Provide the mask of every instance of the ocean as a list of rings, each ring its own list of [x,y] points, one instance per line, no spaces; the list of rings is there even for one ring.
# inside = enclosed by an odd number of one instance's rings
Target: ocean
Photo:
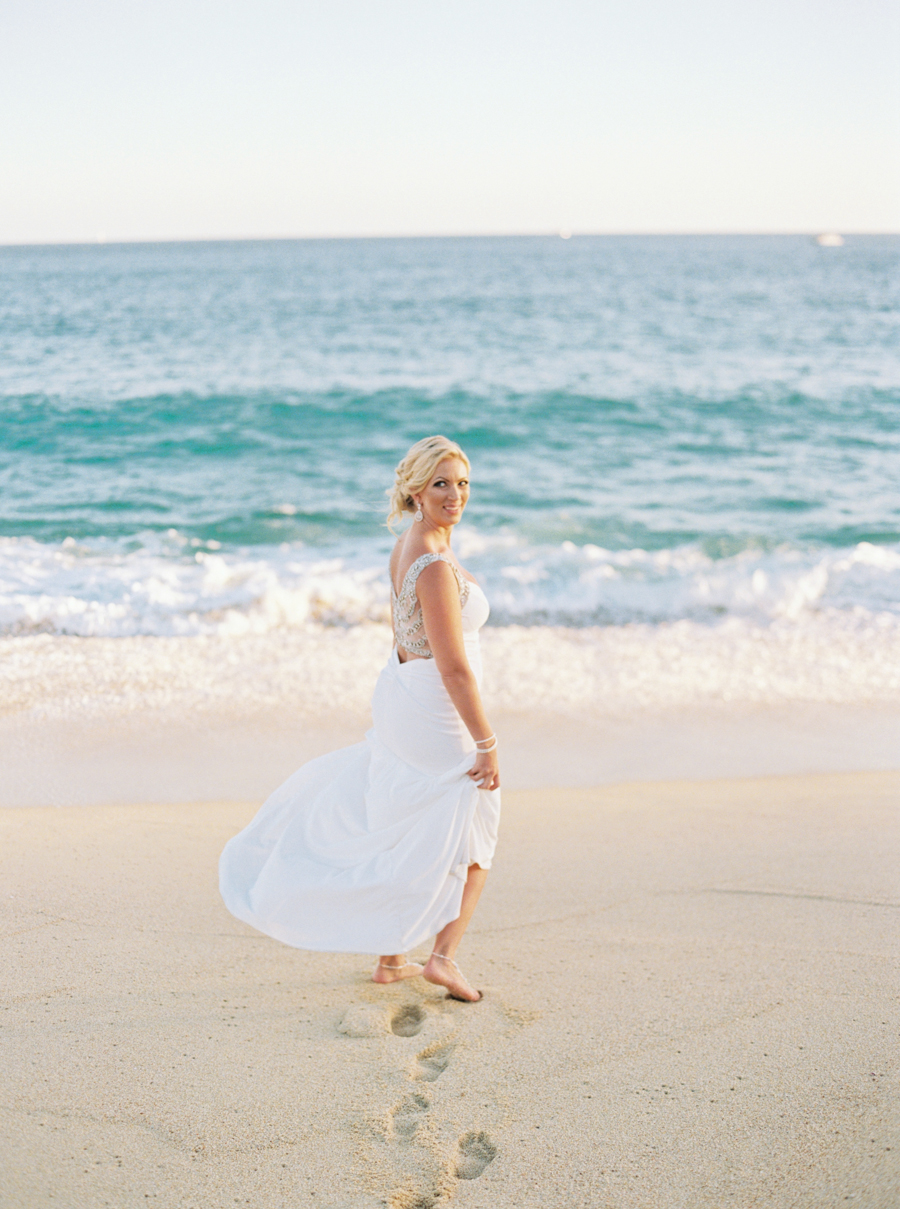
[[[900,701],[900,236],[848,236],[843,247],[821,247],[805,236],[577,236],[340,240],[0,248],[0,648],[25,677],[26,653],[59,639],[179,639],[181,650],[214,639],[318,642],[336,668],[375,633],[383,646],[388,607],[386,496],[395,464],[413,441],[436,432],[458,440],[472,460],[472,499],[454,540],[458,555],[484,585],[492,604],[490,645],[507,669],[510,702],[531,682],[533,698],[556,710],[717,700]]]

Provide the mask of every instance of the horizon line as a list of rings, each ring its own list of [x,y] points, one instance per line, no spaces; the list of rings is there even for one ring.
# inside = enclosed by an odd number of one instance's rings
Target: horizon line
[[[513,231],[436,232],[412,233],[362,233],[283,235],[231,235],[107,238],[100,233],[95,238],[0,241],[0,248],[85,247],[183,244],[346,241],[531,238],[554,238],[566,241],[576,238],[656,237],[734,237],[793,236],[815,238],[820,235],[834,233],[846,237],[900,235],[900,230],[855,230],[819,227],[815,228],[770,229],[648,230],[580,230],[573,228]]]

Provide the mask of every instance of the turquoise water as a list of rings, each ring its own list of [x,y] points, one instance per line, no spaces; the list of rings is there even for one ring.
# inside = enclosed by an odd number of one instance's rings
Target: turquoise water
[[[900,237],[849,237],[842,248],[821,248],[805,236],[520,238],[306,241],[0,249],[0,632],[202,633],[237,613],[285,626],[319,620],[346,624],[382,615],[385,603],[383,500],[395,463],[412,440],[437,431],[459,440],[473,460],[473,499],[459,535],[460,551],[493,595],[494,621],[575,625],[781,617],[831,610],[900,615]]]

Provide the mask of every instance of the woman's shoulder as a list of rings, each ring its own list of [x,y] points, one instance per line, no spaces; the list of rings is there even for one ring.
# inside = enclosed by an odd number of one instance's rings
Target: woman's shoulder
[[[404,534],[397,541],[390,555],[389,566],[391,581],[398,595],[410,581],[416,582],[425,572],[430,582],[451,584],[458,581],[460,588],[469,578],[456,561],[451,552],[429,550],[422,541],[411,541],[412,534]]]
[[[414,568],[418,562],[415,577],[416,586],[422,585],[427,592],[458,596],[462,600],[468,593],[468,584],[452,557],[444,553],[429,553],[412,564]]]
[[[404,570],[403,576],[404,580],[412,578],[417,580],[424,575],[431,581],[438,581],[445,576],[452,576],[456,573],[456,569],[451,558],[444,553],[425,550],[400,563]]]
[[[390,572],[395,591],[402,592],[404,586],[408,586],[410,581],[415,582],[424,570],[432,563],[443,558],[441,554],[422,548],[417,542],[411,549],[400,540],[395,547],[390,558]]]

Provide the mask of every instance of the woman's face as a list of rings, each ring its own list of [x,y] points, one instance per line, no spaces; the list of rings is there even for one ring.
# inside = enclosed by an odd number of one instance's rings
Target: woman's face
[[[445,527],[457,523],[461,517],[469,496],[468,468],[461,459],[452,456],[440,461],[428,485],[415,497],[423,512],[425,521],[434,526]]]

